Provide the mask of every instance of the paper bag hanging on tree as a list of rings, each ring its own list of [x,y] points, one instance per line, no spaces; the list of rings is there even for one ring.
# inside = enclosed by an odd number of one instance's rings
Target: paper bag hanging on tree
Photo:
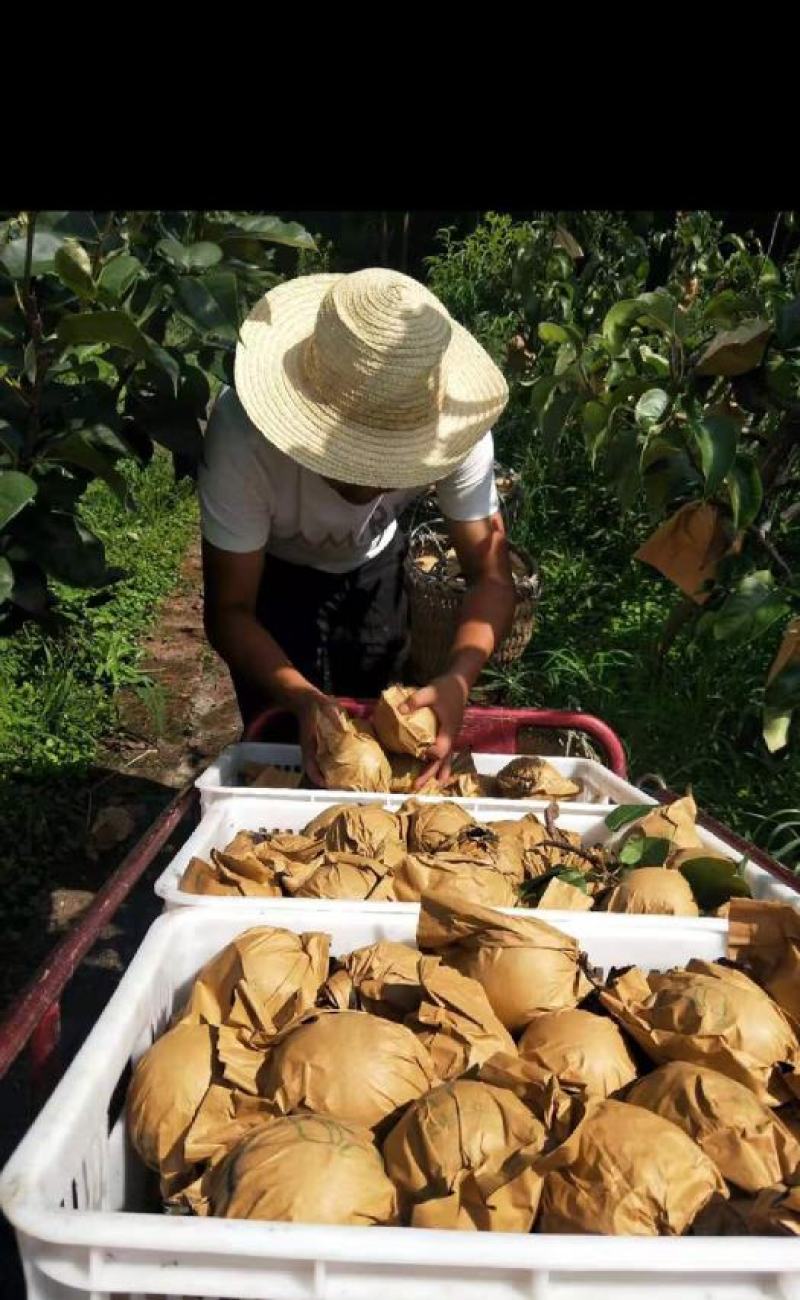
[[[690,502],[682,507],[656,530],[635,553],[634,558],[649,564],[660,572],[697,604],[702,604],[707,600],[709,592],[702,590],[704,583],[715,579],[720,560],[733,549],[735,544],[732,526],[722,515],[717,507],[708,502]]]

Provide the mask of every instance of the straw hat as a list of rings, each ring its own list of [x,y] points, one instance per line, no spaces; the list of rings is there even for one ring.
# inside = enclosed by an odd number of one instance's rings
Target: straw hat
[[[399,489],[433,483],[453,470],[500,415],[508,399],[507,382],[479,343],[451,318],[439,300],[417,281],[389,269],[367,269],[347,275],[323,274],[296,278],[271,290],[260,300],[242,326],[235,362],[235,388],[248,417],[270,441],[300,464],[327,477],[354,484]]]

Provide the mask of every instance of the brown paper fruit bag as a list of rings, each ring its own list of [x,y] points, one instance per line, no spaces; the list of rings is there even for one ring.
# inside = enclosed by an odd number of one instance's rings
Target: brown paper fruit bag
[[[772,1111],[761,1103],[748,1088],[712,1069],[684,1062],[673,1062],[659,1068],[636,1083],[626,1095],[626,1101],[659,1115],[682,1128],[712,1159],[726,1180],[744,1191],[754,1193],[773,1184],[794,1182],[800,1165],[800,1144]]]
[[[181,1023],[162,1035],[138,1061],[127,1094],[127,1126],[132,1145],[146,1165],[161,1175],[163,1193],[167,1195],[182,1182],[189,1181],[193,1164],[184,1155],[184,1138],[218,1070],[215,1054],[216,1031],[205,1024]]]
[[[435,1089],[410,1106],[385,1140],[383,1151],[387,1171],[398,1190],[403,1221],[415,1227],[518,1232],[530,1232],[536,1215],[542,1184],[531,1164],[544,1145],[546,1131],[514,1093],[473,1080],[459,1080]]]
[[[236,883],[225,884],[214,866],[194,855],[185,869],[180,879],[179,886],[180,890],[187,893],[224,896],[242,897],[241,890]]]
[[[368,859],[355,854],[327,852],[321,864],[292,891],[295,897],[302,898],[353,899],[390,900],[394,898],[394,890],[392,872],[385,862],[377,859]]]
[[[554,878],[548,882],[536,905],[536,910],[592,911],[594,904],[594,898],[583,889],[562,879]]]
[[[207,1181],[211,1213],[220,1217],[288,1222],[368,1226],[397,1223],[397,1197],[370,1132],[348,1121],[310,1114],[301,1114],[268,1120],[243,1139],[215,1168]]]
[[[523,1028],[539,1012],[573,1006],[590,991],[590,985],[581,968],[578,944],[573,938],[538,920],[504,915],[473,903],[466,904],[455,894],[423,896],[417,938],[420,949],[433,952],[482,985],[495,1013],[506,1028],[512,1031]]]
[[[626,872],[605,901],[604,909],[608,912],[699,917],[699,910],[690,886],[680,873],[663,867],[643,867]]]
[[[438,729],[437,716],[431,708],[423,707],[409,714],[400,713],[400,706],[406,703],[414,694],[417,688],[394,685],[383,691],[374,709],[371,720],[377,739],[389,754],[407,754],[415,758],[423,757],[436,740]]]
[[[420,958],[419,971],[421,999],[417,1007],[404,1021],[430,1053],[437,1075],[444,1080],[454,1079],[497,1053],[517,1054],[513,1039],[494,1013],[483,989],[479,983],[442,964],[437,957]]]
[[[538,1161],[536,1168],[544,1177],[539,1231],[563,1233],[600,1233],[606,1235],[683,1235],[714,1194],[727,1195],[725,1184],[714,1163],[679,1127],[639,1107],[613,1100],[593,1098],[587,1102],[584,1117],[564,1143]]]
[[[669,852],[702,847],[702,843],[696,827],[697,808],[693,796],[689,794],[678,799],[667,805],[658,805],[634,822],[621,838],[621,842],[626,843],[635,838],[643,837],[668,840],[671,847]]]
[[[420,963],[424,960],[417,949],[401,943],[381,941],[337,958],[332,972],[321,991],[320,998],[323,1003],[341,1009],[359,1009],[385,1018],[401,1021],[411,1012],[417,1009],[422,998],[422,986],[420,978]]]
[[[791,1096],[781,1077],[785,1071],[795,1068],[798,1057],[798,1042],[786,1017],[761,989],[740,972],[712,963],[693,961],[684,968],[646,976],[634,967],[610,983],[600,996],[603,1004],[656,1064],[678,1059],[715,1069],[746,1086],[766,1105],[777,1106]]]
[[[565,777],[545,759],[524,755],[511,760],[495,777],[498,798],[550,799],[565,800],[576,799],[581,793],[581,785]]]
[[[731,900],[729,914],[728,956],[744,963],[779,1006],[796,1022],[800,1023],[800,914],[789,904],[735,898]]]
[[[297,934],[288,930],[269,927],[257,927],[240,935],[204,966],[197,976],[189,998],[177,1020],[215,1025],[227,1024],[245,1032],[272,1036],[313,1006],[328,969],[329,936],[321,933]]]
[[[449,845],[462,830],[475,824],[475,818],[461,806],[449,801],[424,804],[414,801],[409,801],[400,811],[407,810],[408,817],[407,840],[409,849],[413,853],[431,854],[446,849]]]
[[[328,788],[369,792],[388,791],[391,779],[391,771],[388,760],[378,742],[365,731],[357,728],[344,712],[337,710],[335,716],[320,711],[317,720],[318,747],[317,754],[318,765]]]
[[[518,1045],[520,1057],[540,1067],[544,1076],[552,1075],[561,1087],[587,1095],[606,1097],[629,1084],[637,1077],[636,1066],[623,1036],[612,1019],[577,1008],[568,1008],[536,1015],[525,1028]]]
[[[327,850],[334,853],[354,854],[366,858],[379,858],[387,866],[392,867],[405,854],[405,845],[399,820],[396,815],[373,805],[365,807],[346,807],[330,822],[325,833],[324,843]]]
[[[709,591],[703,590],[704,584],[715,579],[719,562],[731,549],[734,539],[733,527],[722,515],[718,507],[708,502],[690,502],[679,509],[654,532],[635,553],[635,558],[654,567],[696,603],[701,604],[707,600]]]
[[[438,1083],[430,1054],[406,1026],[355,1011],[321,1011],[287,1034],[270,1053],[263,1077],[262,1093],[283,1115],[302,1109],[347,1120],[370,1129]]]
[[[457,853],[441,852],[434,854],[407,854],[393,872],[394,896],[399,902],[416,902],[425,894],[436,896],[454,893],[463,900],[498,907],[514,907],[518,897],[515,880],[489,865],[482,865],[469,856],[465,857]]]

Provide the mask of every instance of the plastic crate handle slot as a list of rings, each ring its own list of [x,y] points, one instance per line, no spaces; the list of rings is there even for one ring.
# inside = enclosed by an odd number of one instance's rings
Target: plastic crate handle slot
[[[517,753],[518,732],[524,728],[535,728],[582,731],[600,747],[606,767],[622,779],[627,779],[627,762],[621,740],[611,727],[601,719],[586,713],[558,710],[469,707],[465,710],[463,726],[456,743],[459,748],[466,747],[488,753]],[[242,740],[279,743],[296,740],[296,720],[290,711],[278,708],[267,708],[244,729]],[[368,718],[373,710],[375,701],[338,698],[338,705],[355,718]]]

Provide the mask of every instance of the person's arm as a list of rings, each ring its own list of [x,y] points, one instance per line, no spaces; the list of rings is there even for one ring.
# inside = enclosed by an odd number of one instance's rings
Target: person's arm
[[[453,746],[460,727],[470,691],[487,661],[510,628],[515,606],[515,591],[503,518],[499,512],[487,518],[468,521],[447,520],[448,531],[468,586],[446,671],[412,696],[402,710],[407,713],[426,705],[434,709],[439,719],[438,738],[429,752],[430,764],[418,781],[419,786],[432,777],[445,781],[449,777]]]
[[[278,643],[256,618],[256,604],[264,563],[264,551],[231,552],[220,549],[203,538],[204,624],[208,641],[231,668],[264,692],[265,696],[291,710],[297,716],[305,767],[309,775],[317,784],[325,785],[316,760],[316,718],[320,708],[334,708],[332,701],[307,680],[292,664]]]

